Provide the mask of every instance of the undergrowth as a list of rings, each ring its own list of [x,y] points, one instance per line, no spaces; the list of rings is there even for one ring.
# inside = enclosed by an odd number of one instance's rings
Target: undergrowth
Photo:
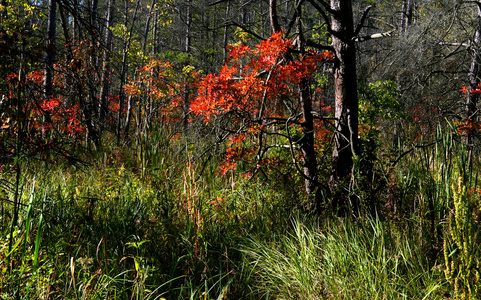
[[[480,207],[477,183],[477,160],[467,162],[464,150],[452,133],[439,131],[436,144],[411,151],[395,164],[387,167],[388,161],[379,161],[374,169],[378,179],[375,192],[354,191],[363,205],[371,205],[355,218],[318,217],[307,211],[303,203],[302,180],[266,170],[253,178],[230,172],[223,176],[216,172],[220,150],[215,147],[199,150],[196,141],[175,137],[171,132],[157,133],[129,147],[108,146],[87,155],[95,157],[86,163],[59,161],[55,164],[24,158],[4,168],[0,180],[0,297],[6,299],[447,299],[454,298],[475,299],[479,289],[479,252],[477,230]]]

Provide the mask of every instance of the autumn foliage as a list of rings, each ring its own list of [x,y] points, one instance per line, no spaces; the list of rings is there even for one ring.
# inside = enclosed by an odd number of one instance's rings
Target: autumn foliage
[[[293,46],[292,40],[282,38],[282,32],[273,34],[269,39],[260,43],[253,48],[245,45],[232,46],[228,63],[223,66],[219,74],[210,74],[200,81],[198,95],[191,107],[192,111],[198,115],[202,115],[206,121],[219,114],[232,114],[237,113],[243,116],[250,117],[251,121],[258,122],[262,118],[285,117],[287,108],[299,108],[290,106],[297,97],[297,86],[303,78],[310,77],[319,68],[319,63],[331,57],[329,52],[321,53],[309,52],[295,60],[291,60],[285,55]]]
[[[229,142],[229,148],[225,151],[226,159],[221,168],[222,175],[236,167],[236,162],[242,159],[251,161],[257,168],[267,161],[273,161],[272,157],[267,154],[268,150],[279,146],[280,141],[292,147],[292,135],[302,134],[300,125],[303,121],[301,112],[302,106],[299,95],[300,86],[303,81],[313,85],[308,87],[312,91],[316,90],[312,81],[314,73],[319,69],[323,62],[332,58],[331,52],[324,52],[308,51],[302,54],[295,54],[293,40],[284,38],[282,32],[277,32],[266,40],[253,47],[241,44],[231,46],[229,60],[222,68],[218,74],[209,74],[202,79],[198,86],[198,94],[191,106],[191,110],[195,115],[200,116],[207,122],[220,118],[229,120],[223,128],[232,135]],[[325,138],[327,133],[323,132],[318,136]],[[316,128],[325,129],[318,123]]]
[[[459,134],[464,135],[470,135],[480,130],[481,130],[481,123],[471,116],[466,117],[464,120],[459,122],[455,122],[456,127],[457,125],[458,132]],[[475,88],[473,88],[471,92],[471,96],[475,96],[481,94],[481,84],[477,84]],[[470,93],[469,92],[468,87],[464,86],[459,90],[462,92],[466,94]]]

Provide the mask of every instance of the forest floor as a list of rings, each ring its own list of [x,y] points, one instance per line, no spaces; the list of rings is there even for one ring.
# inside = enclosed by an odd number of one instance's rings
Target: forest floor
[[[441,199],[448,183],[454,199],[471,195],[453,186],[456,169],[452,164],[450,173],[427,172],[426,168],[437,168],[447,161],[422,166],[414,155],[398,166],[378,212],[341,218],[324,215],[320,217],[309,211],[303,203],[302,182],[273,172],[250,178],[231,172],[221,176],[216,170],[219,162],[213,157],[195,157],[188,148],[160,142],[141,151],[116,146],[90,155],[90,162],[73,164],[65,162],[27,161],[18,170],[14,167],[5,169],[1,175],[0,248],[0,298],[5,299],[447,299],[464,294],[473,295],[478,292],[479,261],[467,261],[479,253],[479,246],[473,244],[472,249],[457,248],[455,230],[447,225],[453,217],[441,211],[449,205],[434,199]],[[473,233],[478,226],[476,219],[466,234]],[[466,271],[462,266],[471,262],[472,271]]]

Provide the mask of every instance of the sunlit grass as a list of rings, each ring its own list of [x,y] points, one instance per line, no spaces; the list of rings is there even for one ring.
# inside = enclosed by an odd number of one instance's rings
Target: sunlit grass
[[[269,298],[276,299],[430,299],[438,289],[442,288],[443,282],[440,273],[431,272],[416,239],[398,232],[376,219],[353,222],[346,220],[337,220],[326,225],[327,229],[321,229],[320,225],[313,225],[311,220],[308,226],[296,219],[293,223],[293,233],[268,242],[253,239],[243,250],[252,264],[253,276],[257,279],[259,292]]]
[[[8,299],[163,299],[444,299],[457,296],[444,276],[443,240],[448,229],[446,223],[448,214],[452,209],[452,184],[461,177],[467,188],[478,188],[475,167],[467,168],[462,146],[448,133],[438,132],[439,143],[407,155],[393,167],[386,169],[384,188],[378,191],[375,199],[360,198],[361,203],[376,203],[377,214],[360,214],[358,219],[317,218],[302,205],[302,180],[290,180],[275,173],[249,178],[230,172],[220,177],[216,171],[219,161],[212,148],[201,145],[210,151],[199,156],[192,140],[187,138],[172,139],[173,132],[157,133],[150,136],[151,140],[127,147],[106,146],[87,164],[71,164],[60,161],[56,164],[34,161],[23,161],[19,185],[19,213],[17,225],[11,231],[13,189],[7,187],[16,179],[14,171],[2,173],[0,224],[0,297]],[[450,259],[458,261],[454,253]]]

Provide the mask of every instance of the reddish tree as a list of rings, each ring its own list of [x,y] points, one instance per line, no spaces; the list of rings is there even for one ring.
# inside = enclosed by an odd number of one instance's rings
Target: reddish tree
[[[221,122],[226,133],[231,136],[226,153],[226,159],[222,167],[222,173],[236,167],[236,162],[242,159],[253,163],[255,173],[265,162],[276,161],[274,152],[282,157],[291,157],[292,164],[306,181],[306,192],[312,196],[318,184],[316,175],[307,173],[311,159],[305,155],[310,136],[318,133],[306,130],[306,111],[311,113],[313,109],[313,76],[323,62],[332,58],[331,53],[308,51],[294,57],[293,40],[282,38],[282,32],[276,32],[268,39],[253,47],[242,45],[232,47],[228,63],[224,65],[219,74],[209,74],[199,84],[197,97],[191,105],[191,110],[208,122],[221,116],[226,122]],[[304,163],[302,167],[298,166],[301,159]],[[284,149],[280,151],[269,151],[273,149]]]

